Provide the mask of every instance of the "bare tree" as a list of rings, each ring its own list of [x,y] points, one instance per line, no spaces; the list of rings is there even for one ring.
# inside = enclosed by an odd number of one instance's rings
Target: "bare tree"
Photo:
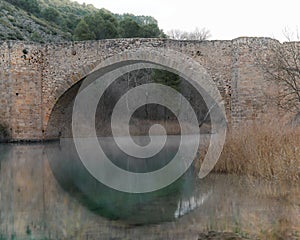
[[[258,63],[265,73],[267,80],[272,82],[278,86],[278,94],[276,97],[276,101],[279,107],[283,108],[286,111],[293,111],[300,112],[300,41],[291,41],[289,37],[287,37],[291,35],[285,35],[289,41],[282,44],[278,42],[270,45],[268,57],[264,57],[260,56],[258,59]]]
[[[184,31],[178,29],[174,29],[168,32],[168,36],[172,39],[179,40],[197,40],[201,41],[206,40],[210,37],[211,37],[210,31],[204,28],[200,29],[197,27],[194,31],[190,32]]]

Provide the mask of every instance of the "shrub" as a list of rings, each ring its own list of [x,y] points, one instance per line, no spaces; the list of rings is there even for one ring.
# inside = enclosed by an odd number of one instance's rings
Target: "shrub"
[[[265,121],[260,121],[244,124],[228,133],[222,154],[215,168],[215,171],[225,173],[245,174],[260,177],[267,179],[273,179],[293,181],[300,181],[300,128],[284,124],[277,120],[267,120]]]

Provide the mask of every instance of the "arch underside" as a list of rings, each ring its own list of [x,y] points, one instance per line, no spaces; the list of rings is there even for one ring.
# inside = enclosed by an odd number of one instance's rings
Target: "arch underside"
[[[194,84],[201,89],[201,97],[194,100],[194,107],[198,109],[198,120],[201,122],[207,114],[210,105],[216,103],[221,106],[223,104],[221,94],[215,89],[217,89],[215,84],[206,71],[200,64],[184,54],[171,50],[163,49],[159,50],[147,49],[142,50],[127,52],[112,57],[102,62],[83,78],[73,85],[66,91],[60,94],[57,101],[51,110],[51,114],[47,125],[46,138],[72,137],[71,131],[73,106],[77,93],[100,77],[114,70],[130,65],[148,63],[157,65],[158,67],[177,74],[183,79],[188,80],[187,82],[194,88]],[[125,76],[120,80],[119,78],[119,87],[114,87],[112,91],[107,93],[108,99],[98,106],[96,118],[98,122],[98,128],[97,133],[102,134],[107,134],[103,132],[104,122],[103,118],[107,113],[102,107],[109,104],[109,100],[114,95],[118,96],[124,91],[117,91],[116,88],[124,90],[125,86],[129,84]],[[209,103],[203,100],[203,98],[208,99]],[[209,118],[206,118],[206,122],[209,122]]]

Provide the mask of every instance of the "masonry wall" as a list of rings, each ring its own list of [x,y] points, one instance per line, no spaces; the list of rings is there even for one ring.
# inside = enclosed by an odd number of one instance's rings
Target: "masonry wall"
[[[266,111],[263,90],[267,86],[262,72],[255,64],[255,53],[259,51],[267,51],[269,45],[276,40],[264,38],[239,38],[229,41],[178,41],[163,39],[126,39],[80,42],[71,42],[51,44],[42,44],[18,42],[0,42],[0,123],[7,125],[12,139],[43,139],[52,110],[55,105],[65,92],[81,80],[103,60],[127,50],[145,47],[150,49],[163,48],[172,49],[184,53],[198,62],[207,70],[217,86],[224,100],[228,119],[232,123],[237,123],[246,119],[253,119]]]
[[[280,109],[273,102],[268,99],[267,95],[272,94],[269,92],[273,87],[269,81],[266,80],[262,69],[258,61],[260,56],[266,56],[270,54],[270,49],[273,44],[279,44],[276,40],[265,38],[241,38],[234,41],[232,51],[232,76],[231,80],[232,88],[232,98],[231,102],[232,106],[232,116],[234,116],[233,123],[238,123],[243,121],[255,119],[263,116],[263,114],[278,114]]]
[[[42,46],[27,43],[15,42],[5,42],[0,44],[0,54],[1,58],[0,69],[0,85],[1,89],[0,100],[0,123],[8,127],[8,130],[11,138],[16,139],[40,139],[42,136],[42,121],[41,123],[42,107],[41,103],[42,99],[41,85],[42,83],[42,69],[39,62],[34,57],[34,55],[42,54]],[[31,59],[28,58],[25,49],[30,49],[31,53]]]

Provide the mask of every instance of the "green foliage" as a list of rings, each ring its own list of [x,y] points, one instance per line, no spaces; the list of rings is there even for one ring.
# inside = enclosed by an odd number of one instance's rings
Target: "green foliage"
[[[118,37],[119,33],[118,32],[118,23],[116,19],[111,12],[108,11],[104,9],[102,9],[97,12],[87,16],[82,19],[77,26],[74,32],[74,39],[79,40],[98,40],[103,39],[114,38]]]
[[[126,14],[119,15],[121,14],[115,14],[116,19],[120,22],[121,21],[125,19],[131,19],[140,25],[144,25],[153,24],[157,25],[158,24],[156,19],[150,16],[146,16],[142,15],[143,16],[137,16],[132,14],[126,13]]]
[[[58,22],[60,14],[59,11],[52,7],[49,7],[45,9],[42,12],[42,17],[51,22],[59,23]]]
[[[91,5],[81,4],[76,2],[72,2],[69,0],[38,0],[40,4],[42,10],[40,16],[41,17],[47,20],[47,21],[56,25],[64,32],[68,32],[73,35],[74,31],[76,27],[79,23],[81,19],[90,14],[98,10]]]
[[[140,37],[147,38],[153,38],[160,37],[162,33],[159,29],[157,25],[155,24],[149,24],[142,26],[141,33],[140,32]]]
[[[35,32],[31,34],[30,40],[34,42],[43,42],[43,38],[42,37],[39,33]]]
[[[36,1],[38,0],[5,0],[8,2],[28,12],[36,15],[40,13],[40,7],[38,2]]]
[[[95,18],[95,22],[90,22],[89,26],[96,36],[96,40],[103,39],[113,38],[117,38],[119,34],[118,33],[118,23],[116,19],[112,13],[107,10],[103,9],[99,10],[95,15],[94,13]],[[99,25],[96,25],[97,21],[99,21]]]
[[[69,32],[73,32],[75,30],[81,19],[76,15],[72,13],[71,13],[69,14],[68,14],[64,16],[61,15],[62,27],[63,29],[69,31]]]
[[[128,14],[122,15],[115,15],[104,9],[102,9],[97,12],[89,15],[84,18],[86,25],[81,21],[77,26],[74,32],[74,40],[93,40],[119,38],[131,38],[136,37],[149,38],[164,37],[164,34],[158,27],[155,19],[151,17],[140,16],[136,16]]]
[[[137,37],[148,38],[165,37],[165,35],[159,28],[155,19],[150,16],[136,16],[132,14],[114,14],[105,9],[98,9],[90,4],[80,4],[76,1],[64,0],[4,0],[7,2],[14,5],[16,7],[27,11],[29,18],[46,29],[42,30],[47,34],[40,32],[35,34],[34,31],[26,26],[19,26],[17,27],[25,30],[29,29],[30,31],[24,39],[28,39],[40,42],[45,41],[45,37],[49,38],[48,34],[56,33],[55,35],[59,34],[63,39],[84,40],[93,40]],[[22,39],[21,37],[13,34],[13,39]],[[13,18],[9,21],[13,23]]]
[[[120,21],[119,25],[120,29],[120,35],[125,38],[137,37],[141,36],[140,35],[141,26],[135,21],[131,18],[128,17]]]
[[[96,38],[95,34],[90,31],[88,25],[84,19],[82,19],[77,26],[75,30],[74,35],[75,40],[83,40],[81,41],[87,40],[94,39]]]
[[[155,69],[153,71],[152,77],[154,81],[154,82],[158,83],[171,87],[176,90],[178,91],[180,90],[180,86],[181,80],[179,75],[165,70]]]

